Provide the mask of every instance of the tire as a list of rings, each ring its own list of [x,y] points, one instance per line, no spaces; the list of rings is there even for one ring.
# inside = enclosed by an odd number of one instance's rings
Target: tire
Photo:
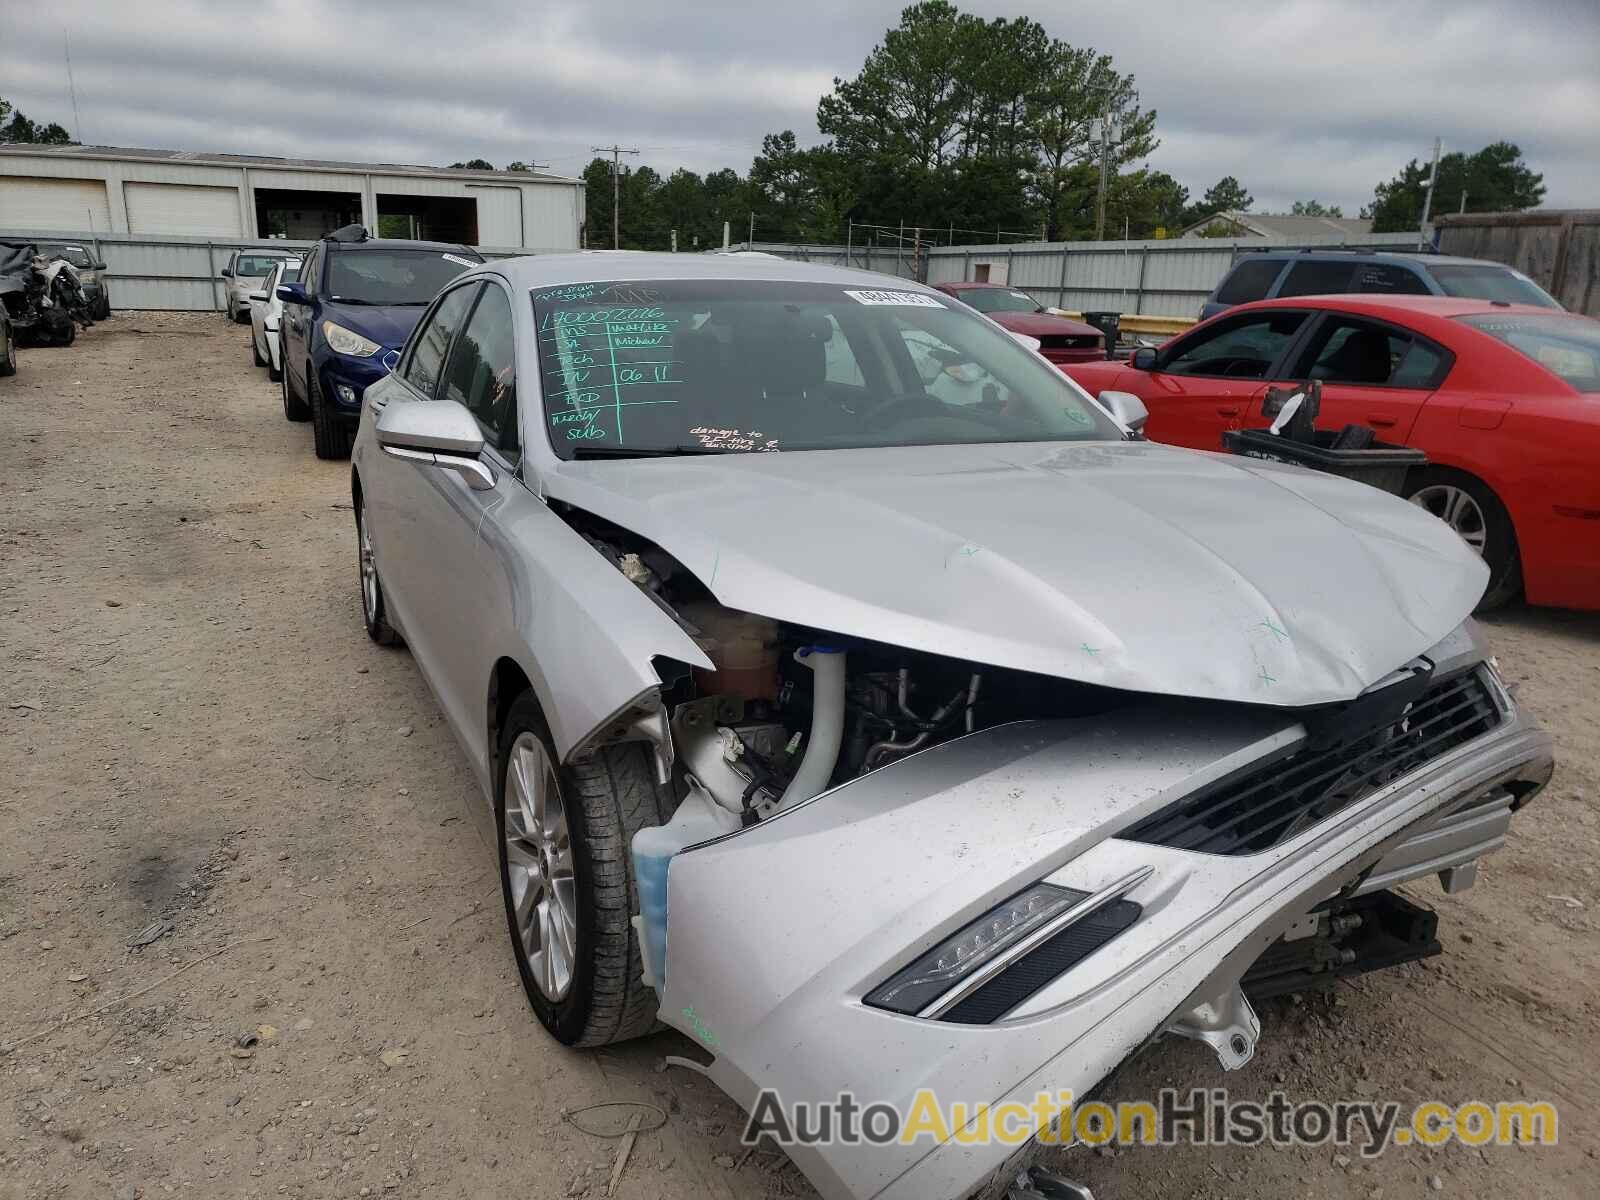
[[[304,401],[295,395],[290,382],[290,374],[285,363],[280,368],[278,378],[280,385],[283,408],[286,420],[293,422],[303,422],[309,419],[311,414]]]
[[[16,338],[13,331],[7,336],[5,356],[0,357],[0,377],[7,377],[14,376],[17,372]]]
[[[102,293],[96,309],[95,315],[97,320],[107,320],[111,314],[111,310],[108,293]]]
[[[331,407],[322,396],[314,367],[308,363],[306,389],[313,429],[314,450],[318,459],[331,460],[347,459],[350,455],[353,431],[339,422]]]
[[[633,834],[668,819],[671,809],[669,791],[657,785],[647,748],[637,742],[604,748],[586,762],[558,767],[549,730],[532,691],[515,700],[501,730],[496,765],[496,820],[500,876],[508,930],[517,967],[531,1007],[545,1028],[562,1044],[580,1047],[601,1046],[648,1034],[657,1028],[658,996],[643,982],[640,949],[631,918],[639,912],[630,851]],[[545,929],[566,934],[536,939],[540,894],[547,898]],[[543,788],[545,825],[536,826],[531,795]],[[512,870],[514,845],[523,878],[519,892]],[[538,872],[556,882],[545,888]],[[563,988],[560,963],[567,962]],[[512,773],[528,782],[518,787]],[[519,920],[519,903],[529,919]]]
[[[269,352],[266,362],[269,380],[276,382],[281,381],[285,375],[281,365],[283,353],[281,339],[278,343],[278,355],[276,361],[278,365],[274,365],[274,360],[271,355],[271,340],[272,334],[268,333],[269,343]]]
[[[391,647],[401,640],[387,619],[386,608],[381,582],[376,566],[364,513],[364,502],[358,494],[355,506],[355,516],[358,550],[358,566],[363,615],[367,635],[375,644]]]
[[[253,325],[250,336],[250,343],[253,365],[259,368],[268,365],[266,360],[262,355],[255,337]]]
[[[53,344],[64,347],[71,345],[75,342],[78,330],[76,323],[69,319],[65,324],[64,328],[56,333],[53,338]]]
[[[1445,521],[1483,558],[1490,571],[1490,580],[1476,611],[1489,611],[1509,603],[1523,590],[1520,554],[1513,524],[1503,504],[1489,487],[1471,475],[1446,468],[1424,468],[1408,478],[1404,498]]]

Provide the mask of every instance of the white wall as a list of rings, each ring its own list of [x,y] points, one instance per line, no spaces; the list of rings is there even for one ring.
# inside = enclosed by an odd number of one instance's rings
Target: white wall
[[[364,224],[376,228],[376,193],[473,198],[477,203],[480,246],[575,250],[583,212],[582,185],[555,182],[473,179],[338,169],[129,160],[53,153],[30,154],[9,149],[0,154],[0,232],[104,233],[129,234],[163,232],[183,236],[258,237],[253,189],[297,189],[360,194]],[[227,188],[239,216],[229,227],[214,194],[203,202],[194,188]],[[137,188],[136,220],[130,226],[127,187]],[[105,195],[98,208],[84,201],[97,183]],[[159,189],[149,185],[174,185],[170,206],[164,206]],[[78,190],[39,182],[45,180],[77,180]],[[90,212],[74,213],[78,208],[92,208],[97,229],[86,229]],[[197,222],[199,227],[183,227],[185,221]]]

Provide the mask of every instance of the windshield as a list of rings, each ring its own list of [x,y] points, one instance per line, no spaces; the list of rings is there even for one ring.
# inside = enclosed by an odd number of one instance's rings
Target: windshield
[[[1028,294],[1019,290],[1002,288],[974,288],[960,290],[959,299],[981,312],[987,313],[1004,312],[1042,312],[1042,306]]]
[[[1494,264],[1428,264],[1427,269],[1446,295],[1532,305],[1560,309],[1560,304],[1528,278],[1507,267]]]
[[[547,420],[555,451],[564,458],[627,454],[794,450],[877,446],[1117,439],[1122,431],[1055,368],[961,306],[925,292],[860,289],[798,282],[718,280],[596,283],[540,290],[532,294]]]
[[[373,305],[405,305],[424,306],[450,281],[475,264],[466,258],[431,250],[362,250],[333,252],[329,255],[328,288],[331,301]]]
[[[56,244],[42,244],[39,248],[44,255],[51,257],[58,257],[66,260],[76,268],[90,268],[92,261],[87,252],[81,247]]]
[[[1485,314],[1462,315],[1459,320],[1507,344],[1559,377],[1580,392],[1600,393],[1600,323],[1577,316],[1533,314]]]
[[[234,271],[240,277],[266,276],[284,256],[268,254],[239,254]]]

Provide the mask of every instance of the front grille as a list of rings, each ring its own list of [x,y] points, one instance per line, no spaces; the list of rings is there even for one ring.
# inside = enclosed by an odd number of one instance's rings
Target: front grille
[[[1018,960],[940,1016],[941,1021],[966,1024],[991,1024],[1135,923],[1143,912],[1141,904],[1124,899],[1112,902],[1069,925]]]
[[[1475,669],[1431,685],[1396,720],[1352,734],[1330,746],[1306,747],[1266,763],[1253,764],[1149,817],[1118,836],[1130,840],[1207,853],[1233,855],[1264,851],[1378,790],[1408,772],[1495,728],[1501,716],[1481,675]]]

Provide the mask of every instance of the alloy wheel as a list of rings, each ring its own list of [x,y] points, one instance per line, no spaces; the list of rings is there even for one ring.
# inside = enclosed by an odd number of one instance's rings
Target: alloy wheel
[[[1447,484],[1433,484],[1420,489],[1410,497],[1410,501],[1448,524],[1480,557],[1484,555],[1488,537],[1487,521],[1481,506],[1468,492],[1459,487]]]
[[[516,930],[533,977],[544,997],[554,1004],[563,1000],[572,986],[577,950],[577,886],[567,819],[555,767],[542,741],[532,733],[524,732],[514,741],[508,758],[505,787],[505,860]]]
[[[358,507],[356,514],[358,530],[359,561],[362,597],[365,619],[369,626],[376,624],[378,612],[378,593],[379,583],[369,534],[362,508]]]

